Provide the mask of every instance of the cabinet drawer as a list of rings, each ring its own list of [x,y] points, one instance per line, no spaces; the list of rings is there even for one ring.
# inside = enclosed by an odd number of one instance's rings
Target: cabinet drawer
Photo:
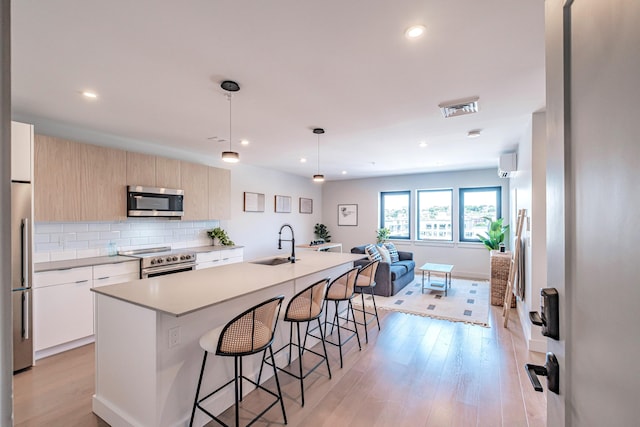
[[[230,262],[241,262],[243,257],[243,249],[241,248],[237,248],[233,249],[230,249],[221,251],[221,258],[223,261]],[[239,261],[237,260],[231,260],[234,259],[238,259],[239,257]]]
[[[201,252],[196,254],[196,262],[197,264],[207,262],[217,261],[221,259],[221,252],[224,252],[219,250],[213,250],[215,251],[207,252]]]
[[[93,280],[93,288],[104,286],[128,282],[132,281],[139,280],[139,274],[140,273],[136,272],[122,275],[103,277],[97,278]]]
[[[139,275],[140,266],[139,261],[135,261],[107,264],[95,265],[93,268],[93,280],[109,278],[115,276],[134,274]]]
[[[34,273],[33,286],[34,288],[43,287],[68,283],[78,283],[90,281],[92,280],[92,267],[87,267],[73,268],[61,270],[56,270]]]

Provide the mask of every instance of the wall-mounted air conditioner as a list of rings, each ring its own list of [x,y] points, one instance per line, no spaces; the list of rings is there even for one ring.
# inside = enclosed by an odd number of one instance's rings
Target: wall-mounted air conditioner
[[[517,169],[516,157],[516,153],[508,153],[500,156],[498,171],[498,176],[502,178],[508,178],[514,176]]]

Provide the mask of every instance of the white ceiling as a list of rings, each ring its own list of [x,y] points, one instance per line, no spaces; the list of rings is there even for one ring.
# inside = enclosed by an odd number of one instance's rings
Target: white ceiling
[[[207,138],[229,138],[229,105],[219,84],[226,79],[236,80],[242,88],[233,98],[233,150],[239,152],[243,163],[310,177],[317,172],[317,139],[311,128],[322,127],[327,131],[320,138],[320,170],[329,180],[434,171],[472,169],[497,166],[499,154],[515,150],[533,112],[544,108],[544,2],[539,0],[187,0],[55,0],[21,0],[12,2],[12,91],[14,116],[43,126],[51,123],[180,149],[198,155],[211,165],[229,145]],[[479,113],[444,119],[437,104],[478,95]],[[426,34],[416,40],[407,40],[402,32],[416,22],[427,26]],[[79,93],[88,88],[100,94],[97,101],[87,101]],[[468,130],[482,129],[480,138],[466,138]],[[250,140],[249,147],[236,143],[243,138]],[[420,140],[429,145],[420,149]]]

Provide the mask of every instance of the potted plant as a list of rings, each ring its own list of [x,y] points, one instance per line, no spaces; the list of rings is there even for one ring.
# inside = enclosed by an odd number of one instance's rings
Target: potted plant
[[[494,221],[489,217],[484,217],[488,222],[488,229],[485,235],[478,234],[476,235],[486,247],[490,250],[498,250],[501,243],[503,243],[505,239],[505,235],[509,229],[509,225],[503,226],[503,218],[499,218]]]
[[[330,242],[331,236],[327,228],[324,224],[316,223],[314,229],[315,236],[322,240],[326,242]]]
[[[230,240],[225,230],[219,227],[217,227],[207,232],[209,236],[213,239],[213,246],[231,246],[235,245],[233,241]]]
[[[381,228],[376,230],[376,240],[377,244],[382,244],[386,242],[389,238],[391,233],[389,229],[385,227]]]

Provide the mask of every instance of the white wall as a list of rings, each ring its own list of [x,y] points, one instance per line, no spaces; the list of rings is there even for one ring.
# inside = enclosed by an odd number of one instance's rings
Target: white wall
[[[278,235],[281,226],[285,223],[291,224],[295,232],[296,244],[307,244],[314,239],[314,225],[322,220],[322,184],[314,183],[310,178],[297,176],[266,169],[238,164],[232,167],[231,180],[231,221],[221,221],[222,227],[227,229],[231,238],[236,244],[245,246],[244,256],[246,260],[277,254],[290,254],[292,245],[288,242],[283,242],[281,251],[277,251]],[[261,193],[265,195],[265,212],[243,212],[243,196],[244,192]],[[291,196],[291,213],[274,213],[274,199],[275,195]],[[313,214],[299,214],[299,197],[313,199]],[[290,239],[289,230],[283,230],[282,239]],[[296,256],[302,256],[302,249],[296,249]]]
[[[522,254],[524,258],[525,271],[523,273],[525,280],[524,300],[518,299],[517,311],[520,318],[524,336],[530,350],[541,352],[546,352],[546,340],[542,335],[539,327],[532,327],[528,313],[540,310],[540,290],[546,287],[546,157],[546,121],[544,112],[537,112],[532,115],[532,121],[519,143],[517,159],[517,175],[510,180],[511,206],[511,214],[515,226],[518,209],[527,209],[527,219],[524,223],[522,237],[524,244]],[[511,234],[513,240],[515,233],[515,227]]]
[[[385,191],[412,190],[412,202],[411,228],[415,231],[416,217],[416,209],[415,190],[453,188],[453,212],[455,216],[458,208],[458,189],[468,187],[502,186],[502,206],[505,223],[509,223],[509,180],[497,177],[497,159],[496,168],[468,171],[417,174],[397,176],[329,182],[324,184],[322,196],[323,202],[322,220],[332,234],[332,241],[342,243],[346,252],[354,246],[375,242],[376,232],[379,227],[379,193]],[[481,243],[456,243],[458,233],[457,222],[454,218],[454,242],[446,243],[430,243],[413,240],[408,241],[400,240],[394,241],[400,250],[412,251],[418,267],[427,262],[454,264],[454,275],[489,279],[489,252]],[[337,204],[358,204],[358,226],[337,226]]]

